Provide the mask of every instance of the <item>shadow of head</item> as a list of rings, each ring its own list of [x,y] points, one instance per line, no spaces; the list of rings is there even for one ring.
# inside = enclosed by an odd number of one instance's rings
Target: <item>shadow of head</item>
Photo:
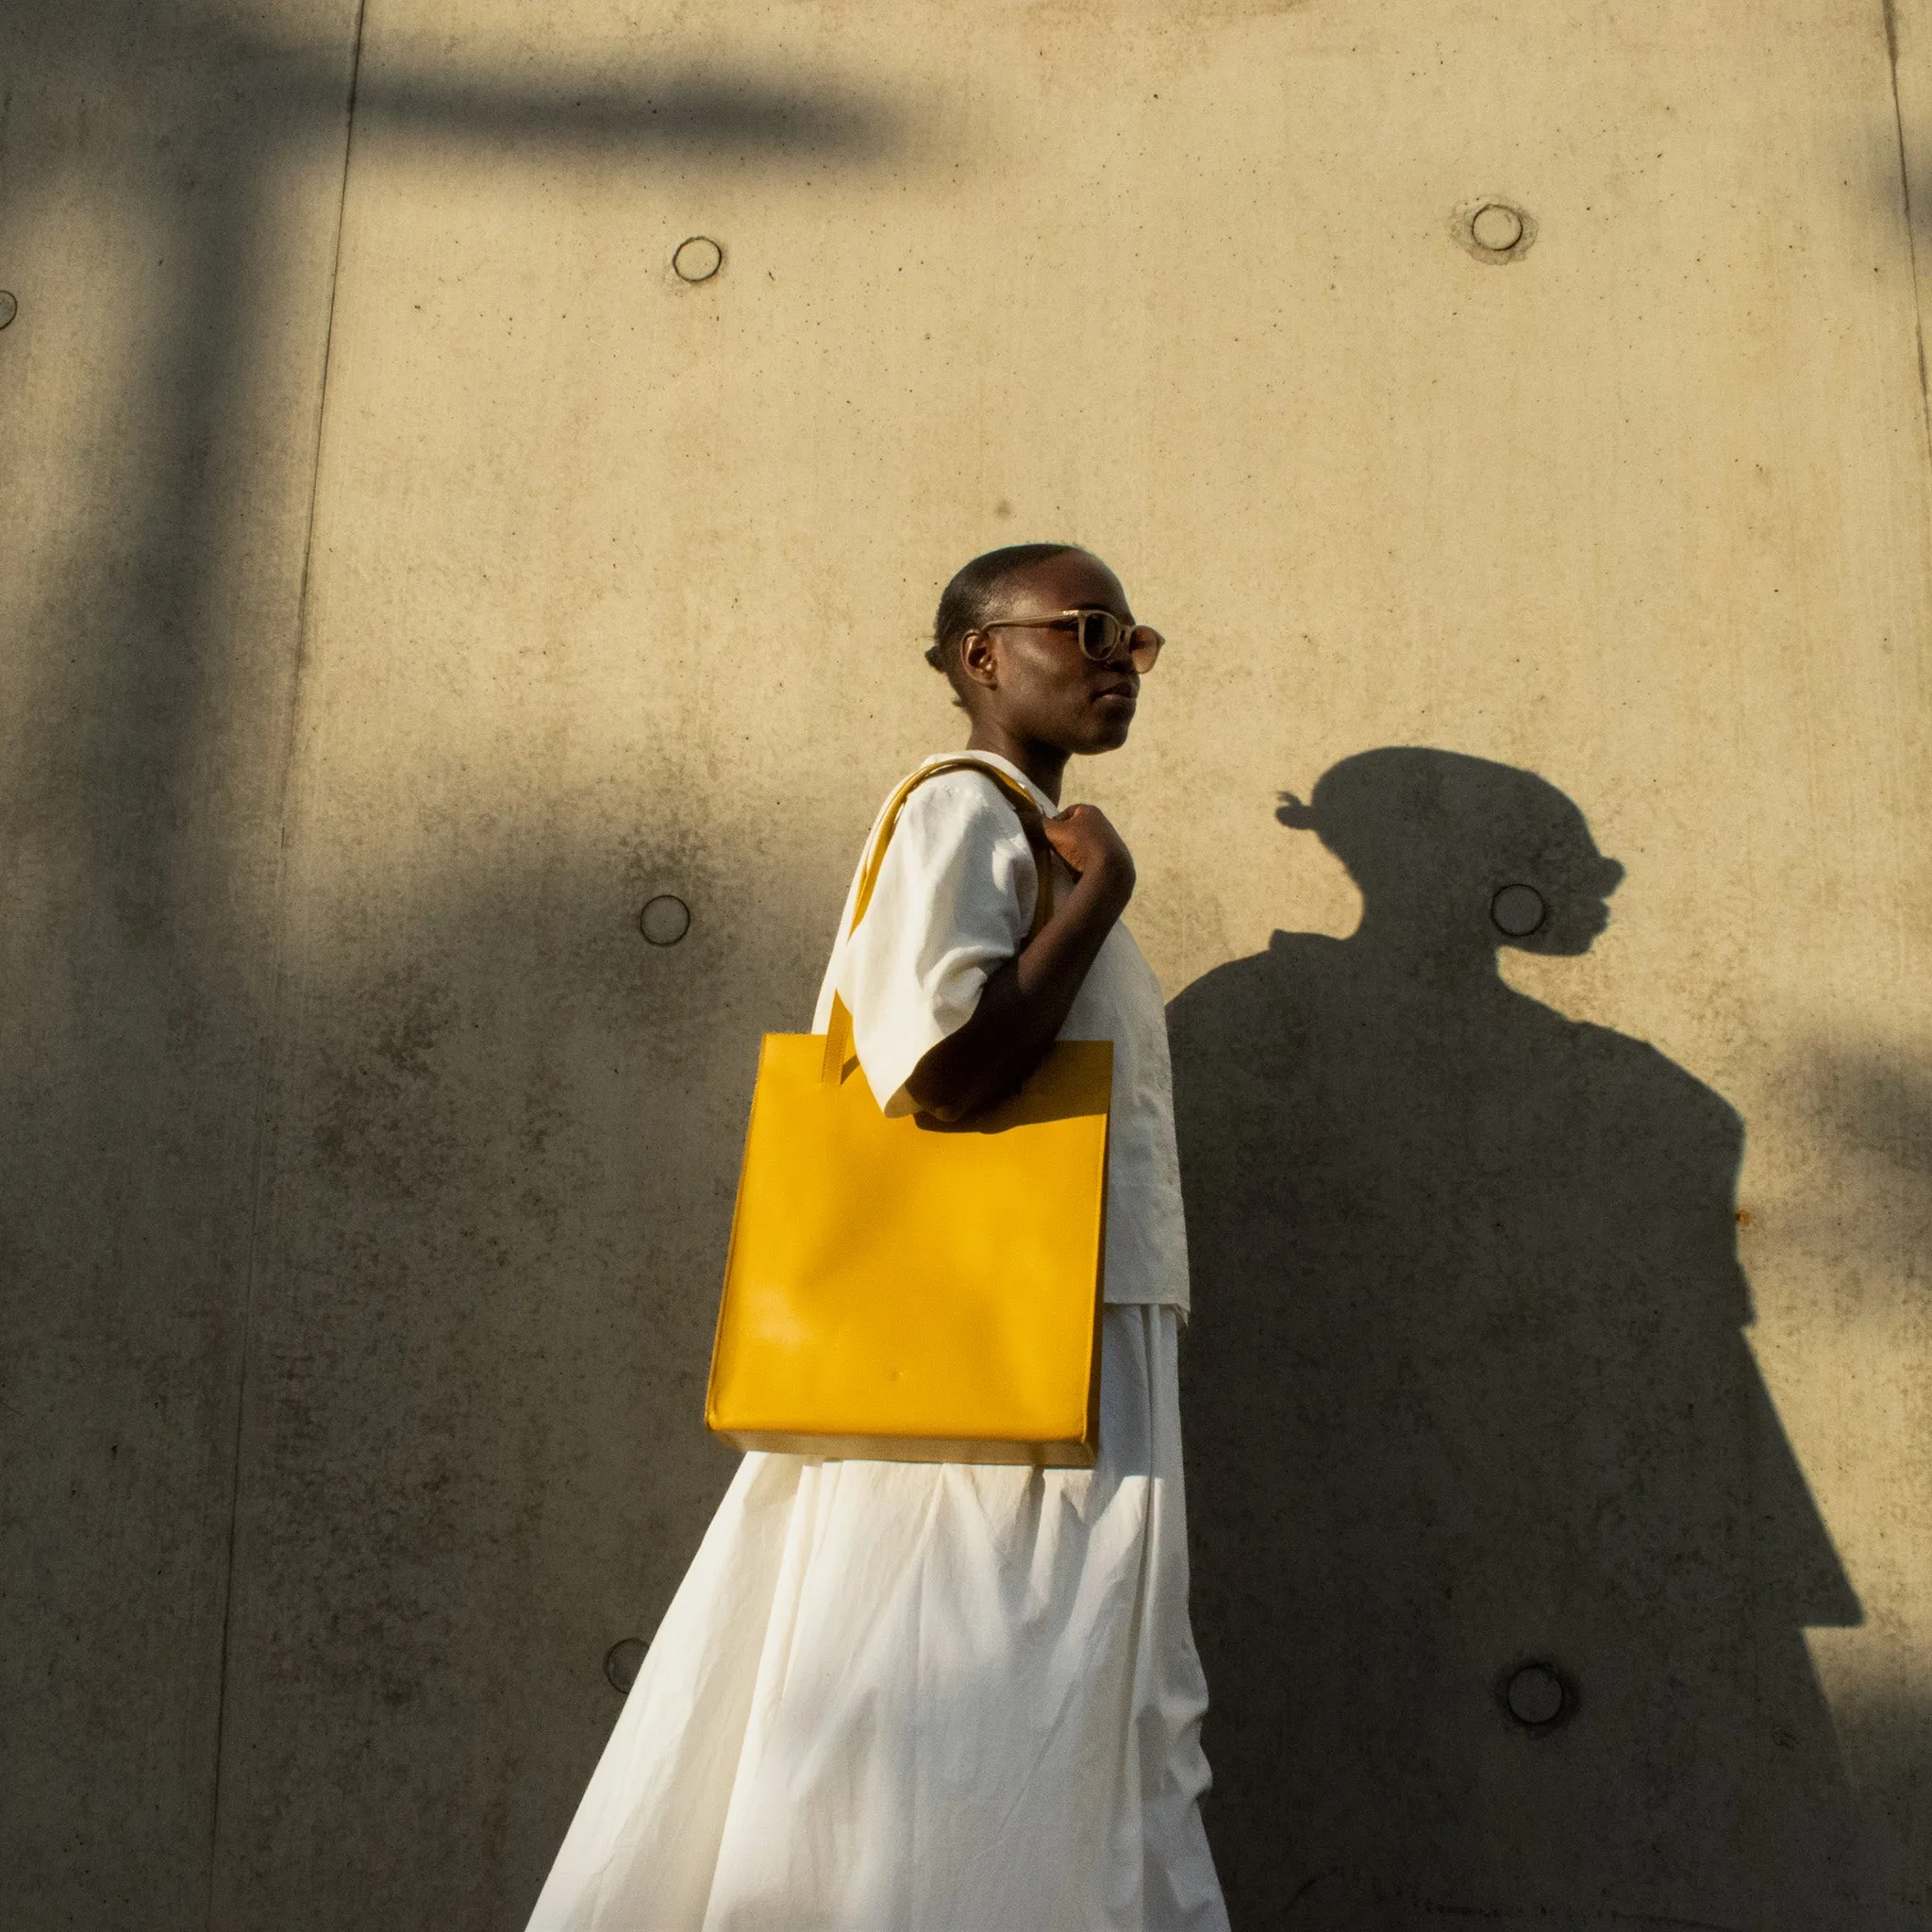
[[[1582,812],[1560,791],[1530,772],[1456,753],[1421,747],[1384,747],[1355,755],[1333,766],[1318,782],[1307,804],[1286,792],[1275,816],[1285,825],[1313,831],[1343,864],[1364,896],[1363,932],[1372,935],[1398,924],[1413,935],[1558,955],[1586,953],[1608,922],[1607,898],[1625,874],[1623,865],[1600,853]]]

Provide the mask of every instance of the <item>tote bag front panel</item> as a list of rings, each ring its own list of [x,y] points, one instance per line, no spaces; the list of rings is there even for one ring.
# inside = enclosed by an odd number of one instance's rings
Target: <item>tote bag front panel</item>
[[[1110,1041],[1060,1041],[1015,1096],[977,1120],[951,1128],[916,1116],[886,1118],[858,1069],[834,1084],[823,1079],[824,1038],[774,1035],[764,1040],[734,1224],[708,1404],[711,1427],[747,1446],[774,1446],[777,1438],[819,1438],[823,1453],[924,1456],[951,1444],[946,1460],[1091,1461],[1104,1225]]]

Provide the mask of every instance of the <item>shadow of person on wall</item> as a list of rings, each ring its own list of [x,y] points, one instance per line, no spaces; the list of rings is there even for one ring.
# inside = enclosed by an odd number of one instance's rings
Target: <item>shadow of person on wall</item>
[[[1498,946],[1580,956],[1604,928],[1623,867],[1599,853],[1577,807],[1534,774],[1438,750],[1391,747],[1346,758],[1277,815],[1333,850],[1363,893],[1361,925],[1346,940],[1293,932],[1204,976],[1169,1008],[1196,1304],[1184,1376],[1197,1631],[1211,1687],[1209,1822],[1237,1929],[1510,1924],[1820,1929],[1889,1924],[1859,1861],[1856,1815],[1802,1631],[1860,1615],[1741,1332],[1752,1312],[1735,1249],[1734,1193],[1743,1126],[1725,1102],[1652,1047],[1512,991],[1497,972]]]

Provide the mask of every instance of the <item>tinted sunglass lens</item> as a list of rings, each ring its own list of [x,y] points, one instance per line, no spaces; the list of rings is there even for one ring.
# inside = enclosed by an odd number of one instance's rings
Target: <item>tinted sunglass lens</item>
[[[1129,657],[1137,674],[1144,675],[1153,665],[1158,657],[1163,641],[1161,634],[1146,625],[1134,626],[1127,639]]]
[[[1090,658],[1104,661],[1108,654],[1108,645],[1107,614],[1096,610],[1083,610],[1078,615],[1078,637],[1082,651]]]

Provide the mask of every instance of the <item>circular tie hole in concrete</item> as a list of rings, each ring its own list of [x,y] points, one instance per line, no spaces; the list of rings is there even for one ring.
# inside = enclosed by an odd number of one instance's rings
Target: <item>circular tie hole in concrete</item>
[[[1574,1712],[1577,1700],[1565,1675],[1551,1662],[1537,1660],[1521,1664],[1508,1673],[1501,1687],[1503,1708],[1515,1723],[1532,1733],[1545,1732],[1567,1721]]]
[[[1546,902],[1533,887],[1522,884],[1511,884],[1504,887],[1494,894],[1491,910],[1491,921],[1502,933],[1512,938],[1523,938],[1534,933],[1544,923],[1547,913]]]
[[[1488,194],[1461,204],[1451,213],[1450,231],[1455,240],[1479,261],[1495,265],[1522,259],[1536,240],[1539,225],[1524,208],[1502,197]]]
[[[647,901],[639,914],[639,925],[643,937],[653,945],[669,946],[678,943],[688,933],[691,924],[691,912],[683,899],[672,894],[658,894]]]
[[[675,272],[681,280],[693,285],[714,277],[722,268],[723,253],[721,245],[709,237],[691,237],[682,242],[675,252],[672,264]]]
[[[1476,210],[1472,220],[1472,236],[1479,245],[1495,253],[1505,253],[1516,247],[1524,236],[1524,223],[1520,212],[1504,203],[1490,203]]]
[[[646,1641],[635,1638],[626,1638],[612,1645],[606,1655],[603,1663],[604,1674],[610,1684],[621,1694],[627,1694],[635,1681],[648,1648]]]

